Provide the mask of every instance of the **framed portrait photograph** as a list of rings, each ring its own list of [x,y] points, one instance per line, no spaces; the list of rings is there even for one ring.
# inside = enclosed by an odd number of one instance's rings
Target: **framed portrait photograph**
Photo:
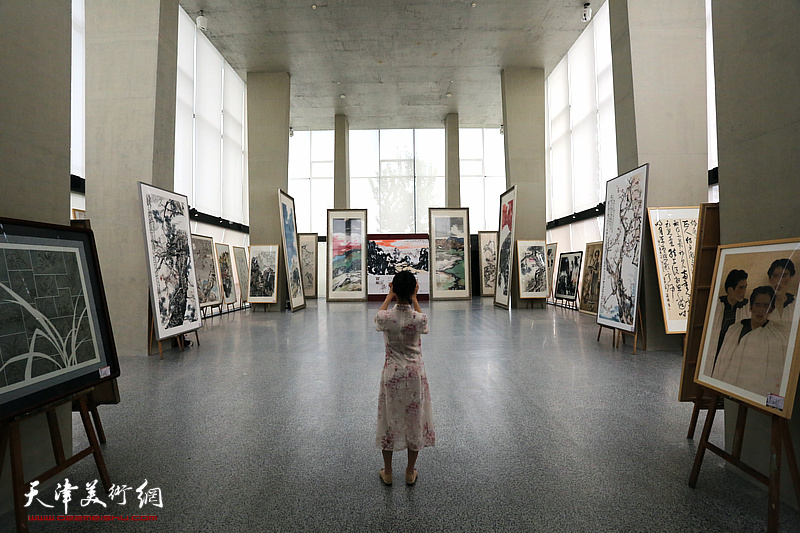
[[[318,233],[298,233],[301,265],[301,270],[303,278],[303,289],[305,298],[317,298],[318,290],[317,278],[318,264]]]
[[[575,301],[578,296],[578,292],[583,253],[582,251],[561,253],[558,263],[558,266],[553,294],[555,298],[571,301]]]
[[[596,314],[597,312],[600,287],[600,271],[602,264],[602,241],[586,243],[585,256],[585,264],[581,282],[579,310],[589,314]]]
[[[418,295],[421,300],[429,297],[430,291],[429,266],[429,234],[369,234],[368,239],[367,268],[368,272],[368,291],[369,299],[382,300],[389,291],[389,284],[397,273],[404,270],[411,271],[415,276],[419,286]]]
[[[281,221],[281,238],[283,247],[290,307],[293,312],[305,307],[305,300],[302,282],[301,260],[299,254],[299,250],[294,199],[279,188],[278,192],[279,208],[279,214]]]
[[[552,243],[547,243],[546,247],[547,255],[547,271],[548,283],[551,289],[550,292],[552,295],[552,290],[554,283],[555,266],[557,257],[557,242]]]
[[[469,208],[429,208],[429,228],[431,261],[430,278],[431,299],[437,300],[460,299],[471,299],[471,291],[469,215]]]
[[[0,420],[5,420],[118,376],[120,372],[93,235],[90,230],[0,218],[0,359]]]
[[[496,287],[494,297],[494,304],[505,309],[510,309],[511,303],[511,290],[510,285],[512,278],[512,272],[515,240],[515,228],[516,188],[512,186],[500,196],[500,213],[498,243],[498,254],[496,278]]]
[[[246,302],[249,289],[249,265],[247,251],[244,247],[233,246],[233,253],[239,287],[242,303]]]
[[[520,298],[524,299],[531,298],[547,298],[549,293],[549,286],[547,277],[546,244],[544,240],[517,240],[517,259]]]
[[[222,303],[222,292],[216,256],[213,239],[207,236],[193,234],[191,238],[193,257],[194,255],[197,289],[201,307],[217,306]]]
[[[799,277],[796,270],[800,261],[800,239],[727,245],[718,248],[711,293],[703,331],[703,337],[694,381],[704,386],[786,418],[790,418],[798,381],[799,365],[797,339],[800,314],[796,310]]]
[[[478,231],[479,259],[481,296],[493,296],[495,291],[497,267],[497,254],[498,232],[494,231]]]
[[[272,304],[277,303],[277,288],[278,266],[279,245],[250,245],[249,285],[247,299],[249,303],[259,303]]]
[[[603,266],[601,273],[597,320],[598,324],[632,333],[636,331],[637,309],[639,298],[641,275],[641,263],[648,170],[649,166],[645,164],[607,182],[602,256]]]
[[[190,232],[188,202],[186,196],[139,182],[140,198],[142,205],[145,245],[151,292],[151,300],[158,341],[177,335],[199,329],[202,321]]]
[[[229,245],[224,243],[215,243],[215,249],[217,261],[219,267],[220,279],[220,284],[222,289],[223,301],[226,305],[235,303],[238,299],[235,286],[233,267],[233,260],[231,256],[231,250]]]
[[[653,208],[648,209],[650,225],[658,274],[659,285],[666,332],[667,334],[686,333],[695,257],[699,212],[699,207]]]
[[[327,274],[327,300],[332,301],[367,301],[367,209],[328,209],[327,260],[326,270]]]

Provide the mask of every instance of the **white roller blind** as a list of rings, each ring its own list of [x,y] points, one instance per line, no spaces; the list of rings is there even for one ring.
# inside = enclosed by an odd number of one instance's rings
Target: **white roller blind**
[[[244,175],[243,147],[244,139],[244,82],[227,62],[225,62],[223,72],[224,81],[223,92],[223,141],[222,164],[222,216],[227,219],[235,221],[244,221],[243,197]]]
[[[186,12],[179,9],[178,34],[176,100],[175,147],[174,191],[188,196],[189,205],[194,205],[194,190],[193,186],[194,160],[194,52],[195,24]]]
[[[70,146],[70,170],[71,174],[85,178],[86,174],[85,165],[85,35],[85,21],[84,0],[72,0],[72,44],[71,53],[72,57],[71,72],[71,123]]]
[[[195,207],[204,213],[222,214],[221,195],[221,143],[222,111],[222,83],[223,59],[202,32],[196,32],[195,111],[195,137],[196,141],[195,160]]]

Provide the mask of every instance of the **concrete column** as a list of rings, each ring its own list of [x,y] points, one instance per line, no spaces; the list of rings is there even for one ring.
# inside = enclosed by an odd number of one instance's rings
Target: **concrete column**
[[[663,3],[652,0],[609,0],[613,64],[614,91],[619,172],[624,173],[644,163],[650,163],[647,202],[648,207],[696,206],[707,200],[707,143],[705,10],[703,0],[679,0],[670,3],[667,17]],[[647,225],[643,243],[643,291],[640,295],[640,307],[644,317],[648,350],[681,349],[681,335],[666,335],[658,285],[658,279],[648,220]]]
[[[457,208],[461,207],[460,196],[460,163],[459,140],[459,118],[457,113],[448,113],[445,118],[445,141],[446,145],[445,174],[446,187],[445,196],[445,203],[447,208]]]
[[[797,170],[800,166],[800,99],[796,96],[800,82],[800,51],[796,44],[796,22],[800,16],[800,4],[790,0],[768,2],[716,2],[712,4],[713,13],[720,193],[721,242],[725,244],[798,237],[800,213],[796,206]],[[764,473],[768,473],[770,453],[770,418],[751,410],[748,415],[743,443],[742,460]],[[731,450],[736,416],[735,405],[725,409],[726,449]],[[781,495],[784,502],[797,506],[788,472],[784,467],[781,478]],[[800,422],[796,413],[790,423],[796,455],[800,455]],[[794,413],[800,412],[800,401],[795,400]]]
[[[348,209],[350,205],[349,143],[349,124],[346,115],[335,115],[335,141],[334,164],[334,209]]]
[[[288,192],[289,119],[290,103],[290,77],[288,73],[249,72],[247,76],[248,142],[250,244],[280,244],[282,225],[278,209],[278,188]],[[278,310],[282,310],[287,299],[286,275],[283,255],[279,259],[279,273],[277,281]]]
[[[71,0],[33,0],[22,2],[0,2],[0,19],[2,23],[0,34],[0,49],[7,51],[0,56],[0,185],[0,216],[58,224],[69,224],[70,212],[70,156]],[[24,421],[20,426],[23,455],[23,468],[28,480],[55,466],[45,415]],[[5,450],[0,453],[4,457],[0,479],[0,515],[13,509],[10,475],[9,455]],[[65,451],[68,455],[72,449],[71,410],[69,405],[57,409]]]
[[[516,186],[516,210],[515,239],[546,239],[545,132],[545,108],[544,69],[504,69],[501,74],[505,152],[507,187]],[[512,268],[512,307],[518,307],[520,303],[517,268]]]

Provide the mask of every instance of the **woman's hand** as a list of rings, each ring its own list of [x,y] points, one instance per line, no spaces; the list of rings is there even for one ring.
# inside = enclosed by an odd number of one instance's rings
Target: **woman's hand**
[[[390,303],[396,296],[393,290],[392,284],[390,281],[389,286],[389,292],[388,292],[382,305],[379,310],[382,311],[387,310]]]

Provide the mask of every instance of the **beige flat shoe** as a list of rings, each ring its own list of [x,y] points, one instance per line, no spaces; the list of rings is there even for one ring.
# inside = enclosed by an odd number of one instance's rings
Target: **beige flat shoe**
[[[406,484],[410,486],[410,485],[414,485],[417,479],[418,473],[419,472],[415,469],[411,475],[407,472],[405,477],[406,479]]]
[[[379,472],[379,475],[382,481],[385,485],[391,486],[392,484],[392,475],[391,473],[387,474],[385,473],[385,469],[381,469]]]

